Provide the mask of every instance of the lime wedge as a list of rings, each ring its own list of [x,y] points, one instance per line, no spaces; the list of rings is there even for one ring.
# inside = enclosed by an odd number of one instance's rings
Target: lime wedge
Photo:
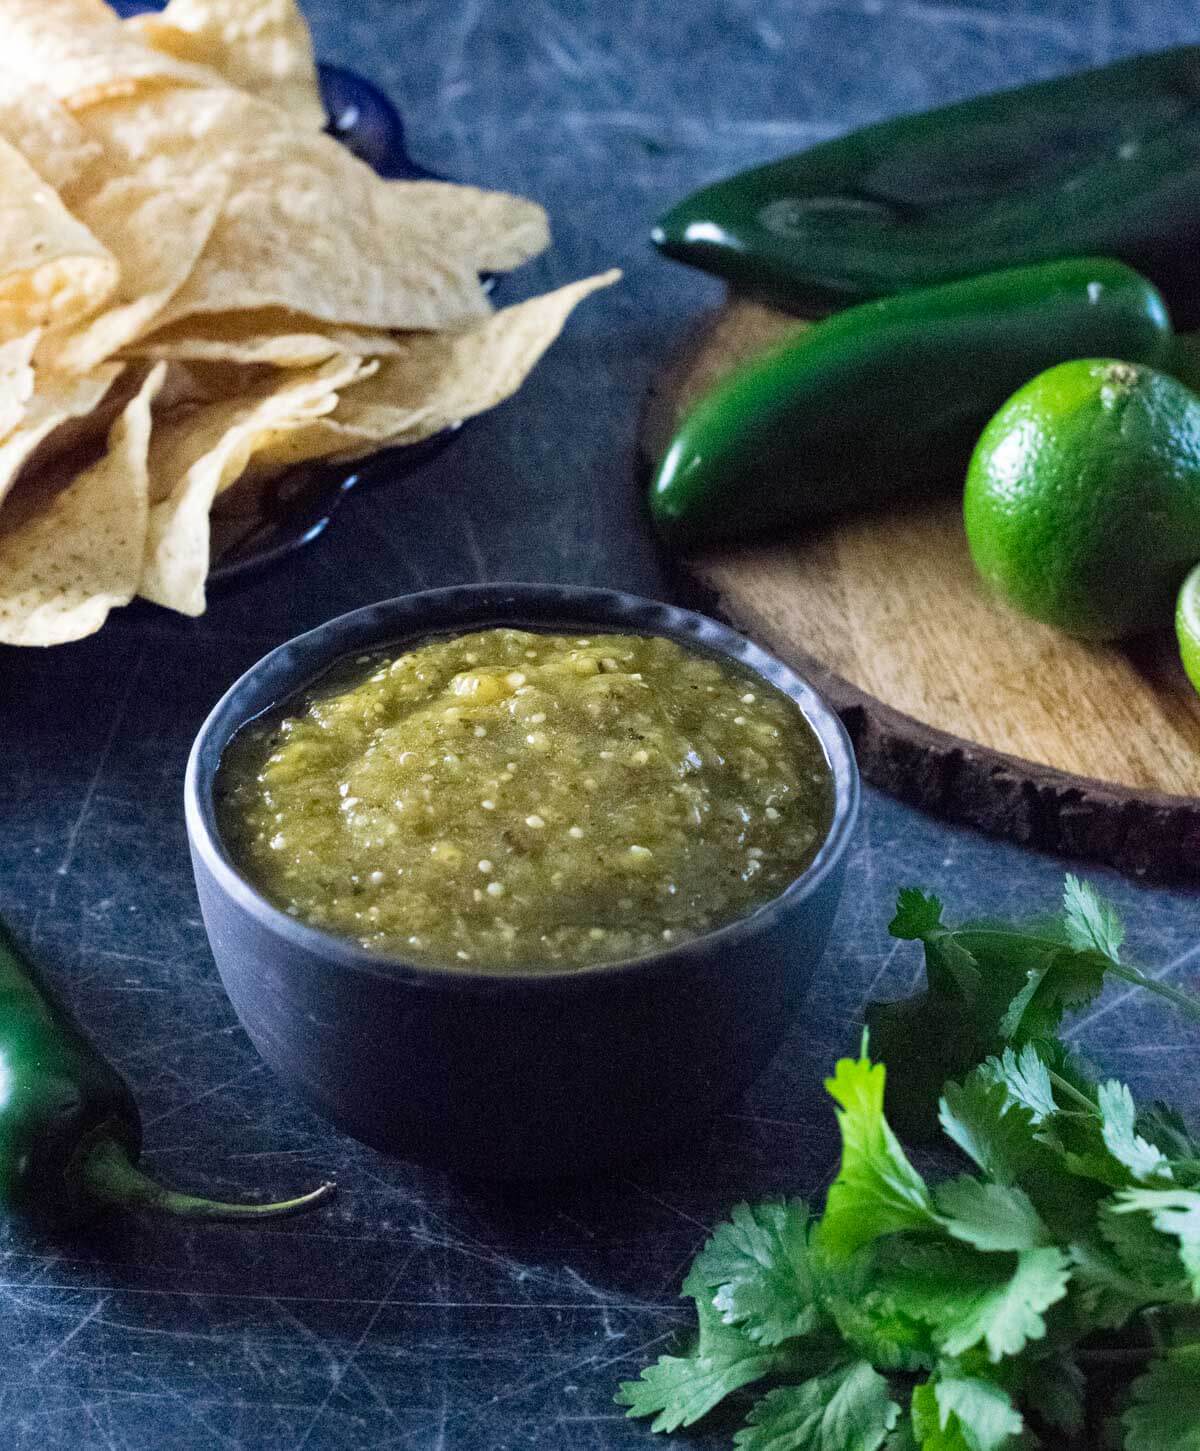
[[[1175,622],[1181,657],[1185,672],[1193,685],[1200,693],[1200,563],[1186,577],[1178,595]]]

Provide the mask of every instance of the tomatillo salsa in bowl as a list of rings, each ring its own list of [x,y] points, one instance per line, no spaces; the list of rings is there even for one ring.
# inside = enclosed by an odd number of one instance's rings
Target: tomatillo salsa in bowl
[[[378,1147],[469,1173],[512,1178],[585,1172],[694,1138],[767,1062],[794,1017],[827,939],[857,805],[858,778],[843,727],[800,678],[731,630],[695,614],[604,590],[517,585],[466,587],[405,597],[344,616],[272,652],[231,688],[199,733],[188,768],[186,814],[201,906],[221,976],[249,1035],[281,1076],[342,1127]]]

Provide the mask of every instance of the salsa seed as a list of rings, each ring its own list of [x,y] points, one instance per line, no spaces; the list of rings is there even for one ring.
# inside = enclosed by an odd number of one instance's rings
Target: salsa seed
[[[527,678],[523,672],[515,671],[507,674],[505,678],[507,684],[516,689],[525,685]]]
[[[537,712],[529,717],[530,723],[535,725],[543,723],[546,719],[546,712]]]
[[[483,810],[491,811],[496,809],[496,804],[493,800],[487,799],[483,799],[480,804]]]
[[[481,873],[488,874],[493,870],[493,864],[491,860],[487,859],[481,859],[478,863],[478,869]]]
[[[568,828],[568,835],[575,839],[581,839],[584,835],[583,829],[577,825],[573,825]]]
[[[504,895],[506,889],[502,883],[495,881],[489,883],[486,889],[487,893],[494,897],[499,897]]]
[[[530,814],[525,819],[525,824],[532,829],[539,830],[545,828],[545,821],[539,814]]]
[[[483,738],[487,736],[487,728],[481,725],[477,725],[474,729],[473,735],[477,738]]]

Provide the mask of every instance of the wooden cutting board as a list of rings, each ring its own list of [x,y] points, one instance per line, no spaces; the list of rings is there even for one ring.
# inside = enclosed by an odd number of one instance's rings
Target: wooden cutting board
[[[1118,647],[1085,644],[1019,615],[983,594],[968,556],[956,490],[945,498],[824,526],[773,545],[726,546],[679,561],[684,591],[759,640],[809,677],[841,715],[854,741],[864,778],[913,804],[1038,848],[1091,858],[1158,879],[1200,878],[1200,699],[1183,674],[1170,630]],[[686,406],[734,364],[806,323],[734,296],[686,337],[648,398],[640,436],[644,463],[657,461]]]

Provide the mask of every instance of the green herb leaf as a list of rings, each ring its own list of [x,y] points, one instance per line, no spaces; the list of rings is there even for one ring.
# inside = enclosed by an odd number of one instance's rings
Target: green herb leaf
[[[1123,1417],[1126,1451],[1200,1451],[1200,1344],[1172,1349],[1154,1361],[1148,1371],[1134,1383],[1132,1404]]]
[[[752,1208],[744,1203],[734,1206],[729,1223],[718,1226],[696,1260],[690,1278],[714,1291],[714,1307],[725,1324],[738,1324],[751,1341],[770,1347],[792,1337],[813,1333],[822,1317],[810,1261],[808,1208],[801,1199],[786,1201],[769,1201]]]
[[[1035,1152],[1034,1121],[1029,1109],[1012,1099],[1007,1084],[993,1082],[985,1072],[976,1071],[962,1083],[947,1083],[939,1107],[939,1119],[945,1133],[981,1169],[1000,1184],[1012,1184],[1026,1171]]]
[[[1007,1392],[994,1382],[974,1377],[947,1376],[915,1387],[912,1399],[913,1428],[924,1451],[999,1451],[1011,1438],[1021,1434],[1024,1423]]]
[[[889,935],[901,940],[923,940],[945,929],[942,920],[943,904],[936,895],[926,894],[915,888],[904,888],[899,891],[895,914],[888,927]]]
[[[942,904],[936,896],[924,894],[909,887],[900,892],[895,916],[889,926],[889,933],[901,940],[921,940],[925,946],[927,978],[932,991],[972,999],[979,991],[981,983],[980,964],[960,934],[945,927],[941,920]]]
[[[1174,1167],[1183,1164],[1200,1175],[1200,1142],[1191,1133],[1184,1119],[1175,1109],[1157,1100],[1138,1114],[1137,1127],[1142,1135],[1166,1154]]]
[[[839,1175],[829,1190],[820,1235],[821,1246],[833,1257],[846,1258],[877,1238],[908,1229],[936,1227],[938,1222],[925,1182],[910,1163],[885,1118],[883,1106],[886,1074],[883,1064],[873,1064],[864,1053],[858,1060],[842,1059],[836,1064],[834,1076],[826,1080],[825,1087],[838,1104],[837,1117],[842,1137],[842,1157]]]
[[[1071,944],[1080,949],[1096,951],[1116,962],[1125,936],[1124,928],[1114,907],[1103,899],[1090,884],[1068,874],[1065,879],[1063,898],[1064,910],[1064,925]]]
[[[984,1256],[951,1244],[911,1244],[905,1246],[887,1273],[886,1290],[900,1311],[931,1326],[938,1349],[946,1356],[958,1358],[982,1342],[992,1363],[1020,1353],[1030,1341],[1041,1339],[1047,1332],[1043,1312],[1066,1295],[1071,1265],[1059,1248],[1047,1247],[1024,1251],[1014,1257]]]
[[[694,1424],[734,1391],[784,1368],[788,1360],[781,1351],[759,1348],[739,1331],[726,1327],[708,1300],[707,1287],[694,1283],[689,1276],[683,1290],[696,1299],[700,1338],[692,1352],[684,1356],[665,1355],[642,1371],[640,1379],[621,1383],[615,1401],[628,1407],[629,1417],[655,1416],[650,1430],[668,1432]]]
[[[934,1198],[945,1228],[953,1237],[986,1252],[1015,1251],[1038,1248],[1049,1243],[1049,1232],[1027,1194],[1017,1186],[997,1183],[984,1183],[969,1176],[962,1176],[939,1185],[935,1191]]]
[[[734,1436],[734,1444],[742,1451],[877,1451],[900,1415],[901,1407],[890,1398],[888,1383],[863,1359],[800,1385],[775,1389],[755,1405],[747,1417],[748,1425]]]
[[[906,1415],[902,1415],[895,1428],[888,1437],[883,1451],[923,1451],[916,1439],[911,1417]]]
[[[1098,1087],[1098,1105],[1102,1119],[1102,1135],[1104,1144],[1114,1159],[1127,1168],[1134,1178],[1142,1182],[1155,1178],[1173,1178],[1170,1165],[1160,1149],[1135,1132],[1137,1115],[1131,1092],[1128,1087],[1115,1080],[1109,1080]]]
[[[1025,986],[1010,1003],[1001,1020],[1000,1031],[1011,1043],[1020,1045],[1034,1039],[1053,1037],[1058,1031],[1066,1012],[1088,1005],[1102,990],[1110,959],[1098,952],[1064,947],[1050,953],[1043,965],[1029,971]]]
[[[1043,1060],[1035,1044],[1027,1043],[1017,1055],[1011,1047],[1006,1048],[1000,1058],[990,1056],[980,1068],[980,1075],[985,1081],[1002,1084],[1006,1090],[1010,1101],[1028,1110],[1034,1126],[1057,1111],[1049,1069]]]
[[[1148,1213],[1156,1230],[1179,1239],[1179,1254],[1190,1281],[1193,1294],[1200,1299],[1200,1190],[1178,1189],[1128,1189],[1116,1194],[1112,1209],[1118,1215],[1144,1211]]]

